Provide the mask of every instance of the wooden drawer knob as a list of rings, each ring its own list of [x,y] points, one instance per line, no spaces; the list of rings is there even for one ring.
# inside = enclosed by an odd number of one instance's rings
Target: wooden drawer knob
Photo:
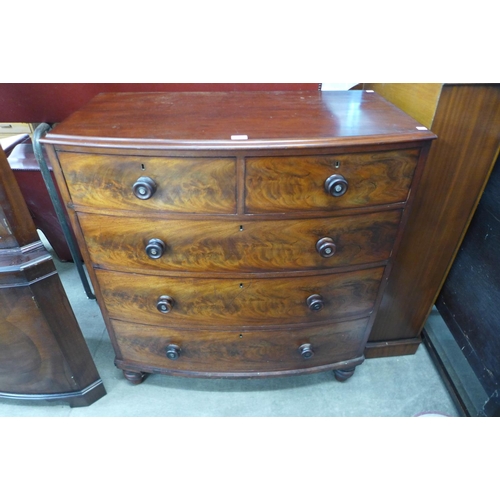
[[[326,192],[335,197],[339,197],[345,194],[348,188],[348,183],[346,179],[342,175],[338,174],[334,174],[327,178],[324,185]]]
[[[142,200],[146,200],[152,197],[156,191],[157,187],[155,182],[151,178],[147,177],[139,177],[133,186],[133,192],[136,197]]]
[[[335,254],[336,246],[332,239],[328,237],[324,237],[317,241],[316,246],[317,251],[322,257],[327,258],[331,257]]]
[[[180,355],[180,347],[174,344],[171,344],[167,346],[166,351],[166,355],[168,359],[174,360],[178,359]]]
[[[323,299],[321,295],[317,294],[312,294],[314,295],[309,296],[306,301],[308,308],[312,311],[318,311],[322,309],[324,305]]]
[[[165,314],[169,313],[172,309],[174,305],[174,301],[171,297],[166,295],[161,295],[163,296],[160,296],[157,302],[157,307],[158,311],[164,314]]]
[[[158,259],[162,256],[165,251],[166,245],[162,240],[154,238],[155,239],[150,239],[145,249],[148,256],[152,259]]]
[[[314,352],[311,344],[305,343],[307,344],[303,344],[299,347],[299,351],[301,355],[304,359],[309,359],[314,356]]]

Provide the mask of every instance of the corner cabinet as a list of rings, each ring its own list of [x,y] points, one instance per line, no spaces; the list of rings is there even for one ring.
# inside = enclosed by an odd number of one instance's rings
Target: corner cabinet
[[[0,147],[0,399],[23,401],[31,403],[66,403],[73,407],[88,406],[104,396],[106,392],[65,292],[51,256],[40,241],[34,224],[15,178],[3,151]]]
[[[132,383],[140,383],[147,373],[207,377],[254,377],[287,375],[333,370],[338,380],[345,381],[364,360],[364,351],[434,134],[372,91],[341,92],[116,93],[99,95],[55,128],[44,139],[64,201],[68,209],[116,353],[115,363]]]

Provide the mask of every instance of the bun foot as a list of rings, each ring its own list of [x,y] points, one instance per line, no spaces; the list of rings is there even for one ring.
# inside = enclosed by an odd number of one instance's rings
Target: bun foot
[[[339,370],[333,370],[334,375],[337,381],[342,382],[343,382],[350,378],[354,374],[355,368],[356,367],[348,369],[343,370],[337,369]]]
[[[131,384],[136,385],[140,384],[144,380],[145,376],[145,373],[141,372],[136,372],[124,370],[123,371],[124,376]]]

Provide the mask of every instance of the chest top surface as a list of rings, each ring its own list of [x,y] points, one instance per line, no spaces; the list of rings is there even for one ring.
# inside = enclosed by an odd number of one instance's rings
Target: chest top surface
[[[98,95],[85,106],[49,132],[42,142],[64,145],[158,149],[239,149],[319,147],[342,145],[374,144],[434,139],[434,135],[413,119],[375,93],[362,91],[308,92],[289,92],[189,92],[157,93],[106,93]]]

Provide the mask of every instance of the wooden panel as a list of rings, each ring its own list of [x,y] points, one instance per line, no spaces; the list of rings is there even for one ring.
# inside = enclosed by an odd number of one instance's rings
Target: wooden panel
[[[499,411],[498,388],[500,381],[500,316],[498,312],[500,301],[500,271],[499,260],[500,238],[500,158],[497,162],[456,258],[439,296],[436,305],[443,318],[488,396],[497,399],[496,404]]]
[[[0,244],[0,343],[0,396],[13,399],[38,400],[51,399],[69,402],[70,406],[86,406],[103,396],[105,391],[49,253],[43,248],[12,172],[0,147],[0,177],[1,227],[11,235],[5,248]]]
[[[136,93],[101,94],[47,134],[43,142],[62,145],[157,149],[251,149],[335,146],[372,145],[428,140],[434,137],[430,132],[416,129],[420,124],[376,94],[362,91],[336,91],[332,92],[302,92]],[[232,135],[247,136],[247,140],[231,140]]]
[[[21,247],[32,243],[38,239],[36,229],[19,187],[11,170],[4,152],[0,146],[0,208],[2,215],[0,222],[0,249],[13,248]]]
[[[307,156],[247,158],[246,163],[246,209],[247,213],[279,212],[303,210],[334,210],[342,208],[387,204],[406,201],[414,170],[418,161],[419,149],[371,153],[343,154],[319,156]],[[348,190],[343,196],[335,197],[327,193],[324,186],[325,180],[333,174],[340,174],[348,181]]]
[[[380,342],[370,342],[366,345],[365,354],[366,359],[385,357],[411,355],[415,354],[421,342],[421,338],[410,339],[396,340],[389,342],[384,341]]]
[[[418,337],[439,292],[498,153],[500,130],[500,85],[445,85],[442,90],[440,100],[432,128],[439,139],[432,146],[415,200],[380,308],[369,341],[382,341]]]
[[[362,85],[364,89],[371,89],[378,93],[430,129],[432,125],[435,113],[443,84],[439,83],[366,83]]]
[[[380,262],[389,258],[401,216],[401,210],[361,215],[307,220],[283,220],[279,222],[280,230],[276,232],[276,221],[237,220],[226,222],[203,220],[172,220],[132,218],[79,214],[79,219],[93,263],[102,268],[113,269],[126,269],[137,272],[154,272],[158,270],[204,272],[236,271],[241,272],[254,272],[323,269],[335,268],[341,266]],[[148,258],[145,249],[151,238],[161,239],[166,245],[165,253],[158,259]],[[323,258],[316,249],[316,242],[323,237],[331,237],[336,247],[333,257]]]
[[[0,323],[0,392],[10,392],[27,394],[64,392],[72,387],[66,375],[69,370],[61,351],[48,325],[33,299],[31,291],[27,286],[19,287],[0,288],[0,308],[2,319]]]
[[[157,210],[188,213],[234,213],[236,209],[236,163],[234,158],[173,158],[77,154],[64,152],[59,155],[73,203],[77,206],[108,209],[139,210]],[[150,199],[142,200],[133,195],[132,186],[141,177],[149,177],[154,181],[157,187],[156,191]]]
[[[314,91],[318,89],[320,83],[1,83],[0,88],[0,107],[4,119],[21,122],[37,122],[56,123],[61,122],[84,105],[96,95],[106,92],[209,92],[260,91]]]
[[[155,366],[155,371],[174,371],[178,370],[208,374],[221,371],[228,377],[231,373],[256,374],[248,372],[266,372],[292,370],[301,370],[353,359],[362,356],[363,345],[367,319],[360,319],[331,325],[297,330],[220,331],[216,330],[179,330],[167,328],[151,327],[119,321],[112,322],[125,361]],[[299,348],[303,343],[310,343],[314,352],[314,356],[306,360],[300,355]],[[166,357],[166,349],[169,344],[177,345],[180,349],[179,359],[171,360]]]
[[[318,322],[354,316],[368,315],[373,308],[383,271],[383,267],[339,274],[307,277],[227,279],[185,278],[168,278],[97,270],[96,275],[100,284],[105,304],[111,318],[140,323],[164,326],[222,326],[255,326]],[[164,314],[156,309],[158,298],[164,295],[172,297],[175,303],[170,313]],[[320,294],[324,300],[323,310],[310,311],[305,300],[312,294]]]

